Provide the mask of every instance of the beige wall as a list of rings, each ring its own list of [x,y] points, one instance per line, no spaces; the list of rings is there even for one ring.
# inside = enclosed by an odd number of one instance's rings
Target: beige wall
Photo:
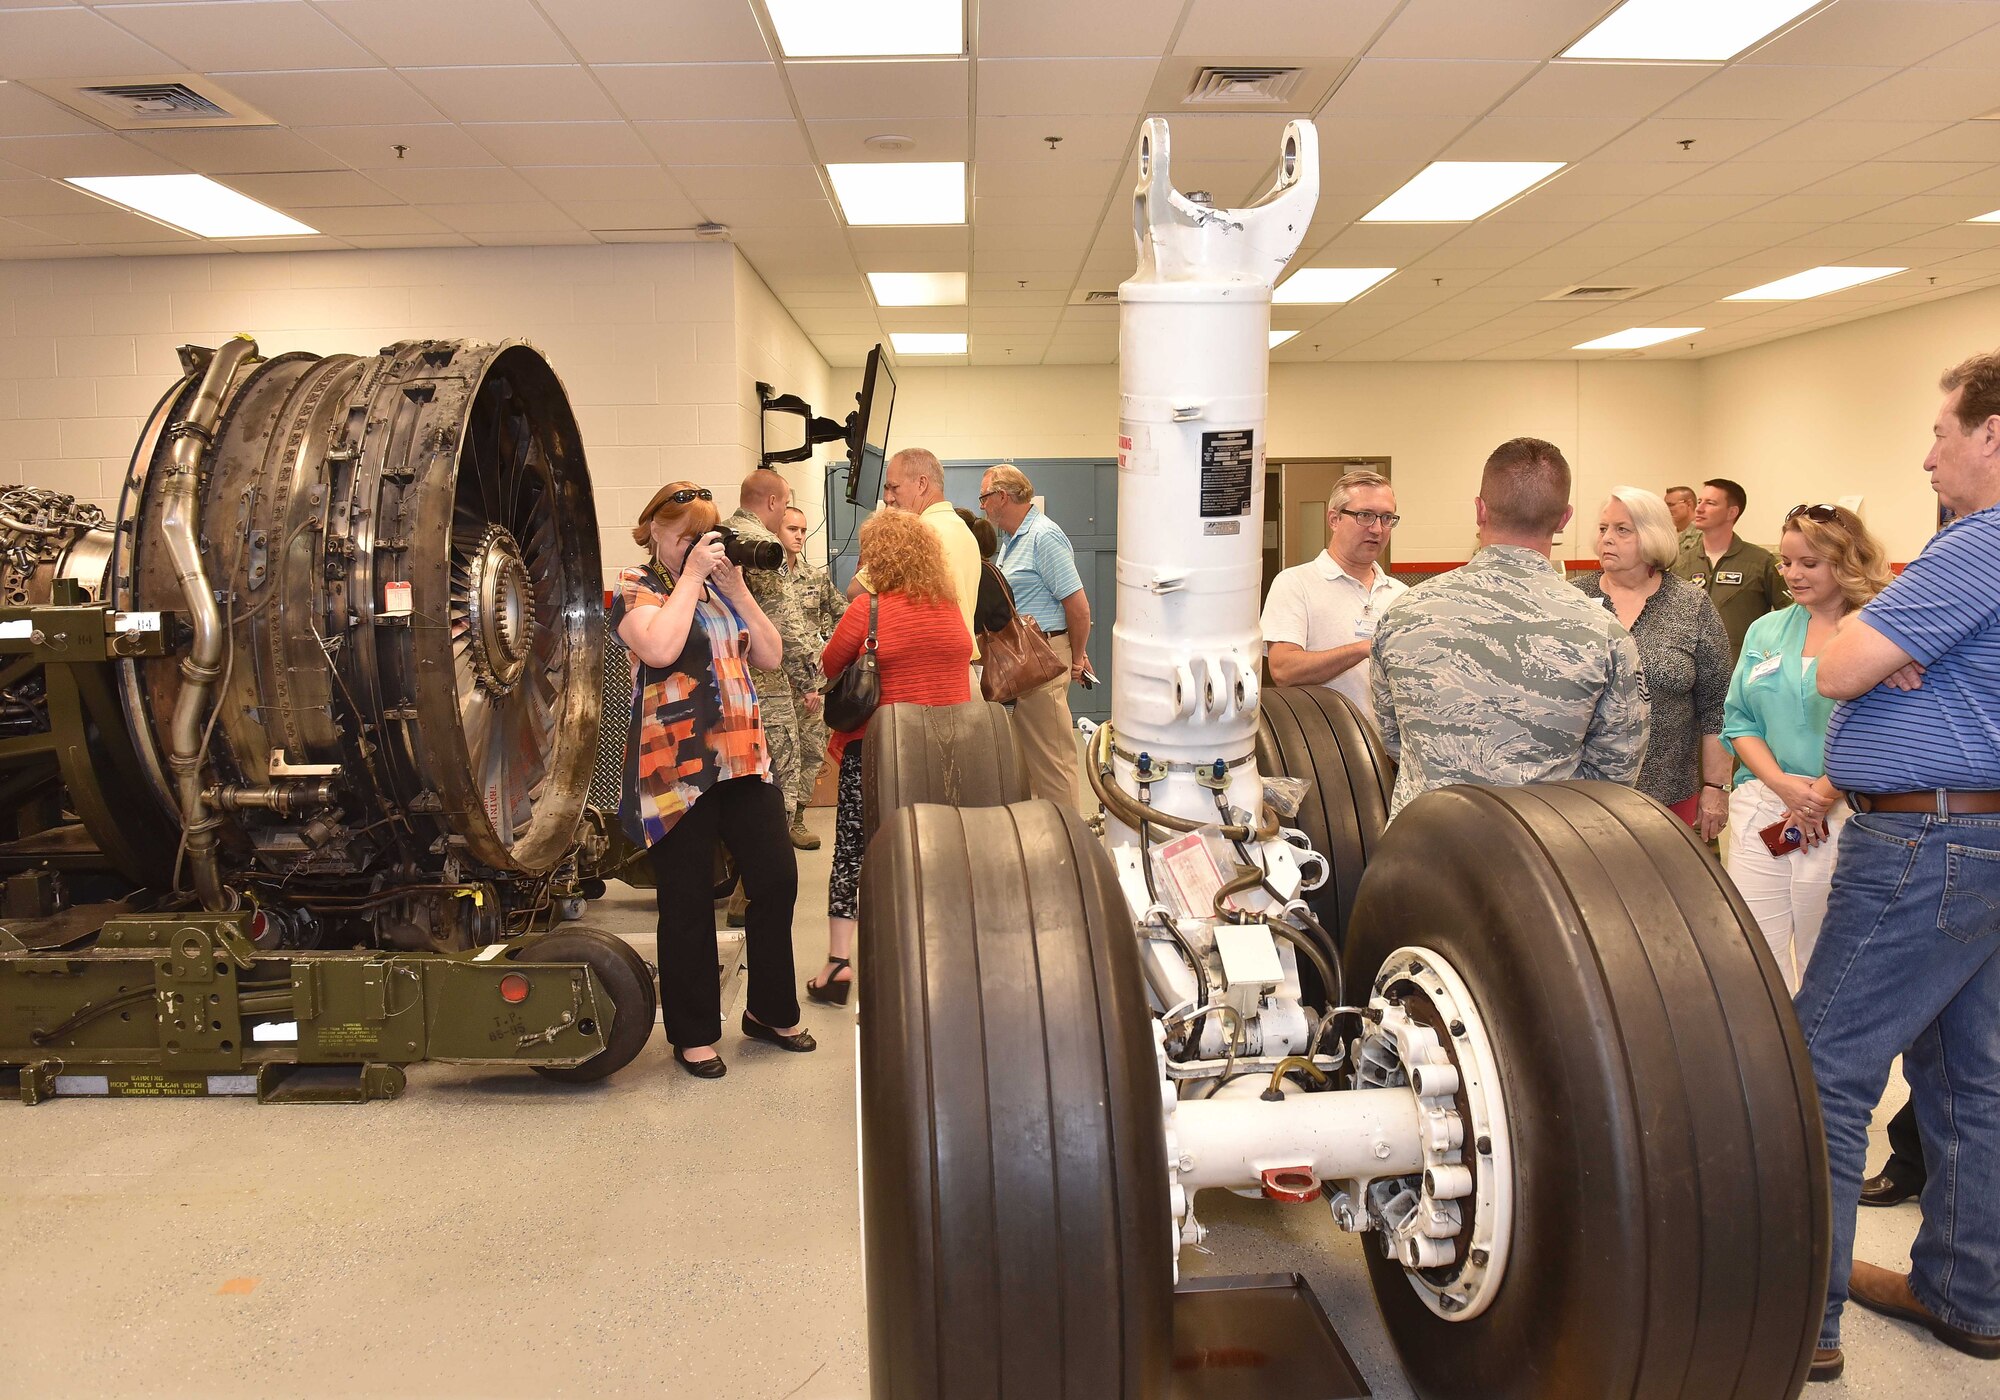
[[[1834,502],[1844,495],[1862,495],[1864,517],[1898,563],[1913,558],[1936,527],[1936,499],[1920,466],[1930,447],[1932,426],[1939,403],[1938,375],[1970,354],[2000,346],[2000,288],[1932,302],[1703,361],[1700,412],[1703,475],[1730,477],[1743,485],[1751,501],[1740,534],[1773,545],[1785,511],[1800,502]]]
[[[418,337],[528,340],[548,356],[569,392],[588,449],[607,576],[637,556],[628,525],[660,482],[682,476],[712,487],[725,514],[734,508],[737,483],[757,459],[756,379],[813,399],[825,393],[826,366],[748,265],[729,246],[699,244],[214,255],[0,262],[0,480],[55,488],[115,510],[118,489],[144,416],[178,376],[176,346],[215,343],[239,331],[256,337],[265,352],[372,353],[397,340]],[[817,466],[789,469],[794,482],[811,481],[816,502]]]
[[[1474,549],[1472,504],[1480,468],[1489,450],[1511,436],[1546,437],[1562,448],[1577,470],[1577,499],[1590,515],[1611,487],[1628,483],[1659,489],[1690,474],[1698,440],[1699,368],[1695,364],[1569,363],[1280,364],[1272,369],[1267,449],[1269,456],[1389,456],[1403,520],[1394,543],[1398,563],[1465,559]],[[1114,451],[1118,408],[1117,368],[1107,367],[906,368],[901,375],[893,435],[896,446],[928,445],[943,458],[1109,456]],[[1565,552],[1588,558],[1595,532],[1566,532]]]

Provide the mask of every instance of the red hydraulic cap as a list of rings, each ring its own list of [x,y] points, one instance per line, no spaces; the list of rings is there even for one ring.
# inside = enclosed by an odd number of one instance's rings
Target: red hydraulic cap
[[[1309,1166],[1266,1169],[1261,1175],[1262,1191],[1267,1199],[1288,1203],[1308,1203],[1320,1197],[1320,1185]]]
[[[528,998],[531,984],[526,976],[518,972],[509,972],[500,979],[499,989],[502,999],[510,1004],[520,1004]]]

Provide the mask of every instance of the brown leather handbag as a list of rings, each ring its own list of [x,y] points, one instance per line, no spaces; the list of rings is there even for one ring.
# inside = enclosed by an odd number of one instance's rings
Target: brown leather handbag
[[[990,564],[983,566],[992,571],[1006,591],[1012,617],[1003,627],[981,633],[981,692],[987,700],[1008,703],[1070,671],[1070,664],[1061,658],[1036,621],[1020,612],[1004,579]]]

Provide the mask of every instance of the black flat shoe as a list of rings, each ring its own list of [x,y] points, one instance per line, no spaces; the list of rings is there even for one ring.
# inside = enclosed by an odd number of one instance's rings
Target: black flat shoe
[[[817,1047],[816,1042],[810,1033],[805,1031],[790,1035],[783,1034],[753,1019],[746,1011],[742,1017],[741,1028],[744,1036],[765,1041],[791,1052],[802,1053],[814,1051]]]
[[[675,1059],[689,1075],[704,1079],[719,1079],[727,1073],[727,1064],[717,1055],[706,1060],[697,1061],[686,1058],[680,1047],[675,1046],[672,1053]]]
[[[844,1006],[848,1002],[852,987],[852,979],[841,979],[832,974],[826,982],[806,981],[805,989],[809,998],[822,1004]],[[836,973],[851,966],[848,958],[828,957],[827,964]]]
[[[1873,1207],[1888,1207],[1897,1205],[1920,1196],[1923,1188],[1923,1182],[1911,1183],[1886,1171],[1864,1181],[1859,1199],[1861,1205]]]

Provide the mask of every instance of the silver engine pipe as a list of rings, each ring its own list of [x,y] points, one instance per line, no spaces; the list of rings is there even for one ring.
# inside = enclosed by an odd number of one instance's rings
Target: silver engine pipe
[[[186,412],[166,430],[172,441],[162,493],[161,533],[191,617],[194,643],[179,667],[185,682],[177,697],[172,720],[170,766],[174,776],[187,856],[196,892],[206,910],[229,908],[230,898],[221,881],[217,852],[219,819],[208,811],[201,779],[202,731],[215,683],[222,673],[227,639],[200,553],[200,468],[220,422],[222,405],[238,372],[258,352],[255,340],[238,336],[214,350]]]

